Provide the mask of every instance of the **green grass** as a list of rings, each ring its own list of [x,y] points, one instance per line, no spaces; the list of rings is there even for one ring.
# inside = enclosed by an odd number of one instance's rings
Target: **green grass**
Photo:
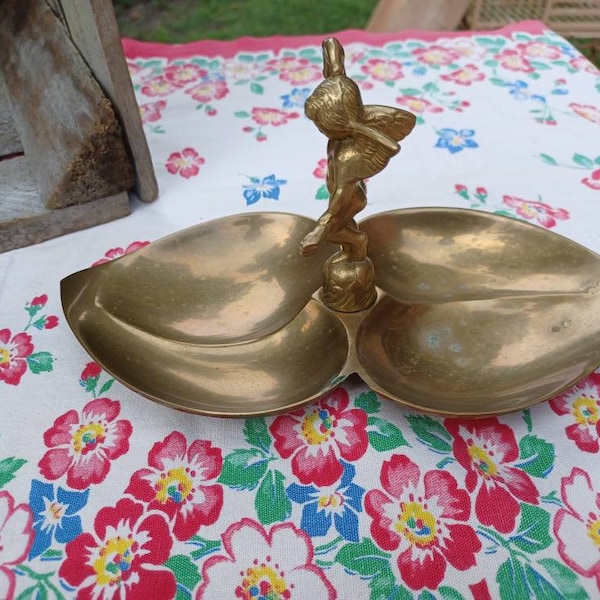
[[[360,29],[365,27],[378,0],[113,0],[122,36],[143,40],[174,43],[180,43],[205,39],[233,39],[243,36],[256,36],[322,34],[351,28]],[[600,67],[600,40],[571,40],[594,63]]]
[[[179,43],[201,39],[233,39],[243,36],[256,36],[318,34],[350,28],[364,28],[377,0],[140,0],[114,0],[116,10],[122,35],[143,40]]]

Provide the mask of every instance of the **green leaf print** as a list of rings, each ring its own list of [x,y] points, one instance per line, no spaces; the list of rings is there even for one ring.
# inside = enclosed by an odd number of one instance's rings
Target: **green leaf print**
[[[451,443],[452,437],[441,423],[431,417],[424,415],[408,415],[407,417],[409,424],[419,441],[435,452],[442,454],[447,454],[451,452],[452,447]]]
[[[171,570],[174,573],[177,583],[185,586],[188,590],[193,591],[196,586],[200,581],[201,578],[196,565],[187,555],[173,555],[165,562],[165,566]]]
[[[250,418],[245,420],[244,430],[243,430],[246,441],[251,445],[267,452],[271,446],[272,441],[264,418]]]
[[[517,466],[529,474],[536,477],[546,477],[551,472],[554,465],[555,455],[554,445],[547,441],[532,434],[526,434],[519,442],[519,447],[520,451],[519,462]]]
[[[357,396],[355,400],[355,406],[361,409],[370,414],[378,412],[380,409],[381,404],[375,392],[370,391],[368,392],[364,392]]]
[[[510,542],[519,549],[530,554],[533,554],[551,545],[553,539],[549,532],[550,524],[550,513],[540,507],[532,505],[521,503],[521,518],[517,532],[510,538]]]
[[[366,577],[372,577],[380,573],[385,572],[390,569],[389,563],[390,555],[386,552],[379,549],[370,538],[364,538],[361,542],[355,543],[349,543],[342,547],[338,552],[335,559],[338,562],[351,572]]]
[[[254,489],[259,483],[266,472],[268,464],[268,460],[260,450],[256,449],[238,449],[227,455],[224,460],[222,470],[217,482],[227,485],[234,489]]]
[[[570,569],[556,560],[551,558],[543,558],[539,562],[552,578],[563,597],[567,600],[582,600],[589,597],[579,582],[576,574]]]
[[[9,482],[15,477],[15,473],[27,462],[25,459],[18,459],[14,457],[10,457],[0,461],[0,488]]]
[[[266,475],[262,481],[255,498],[255,507],[259,521],[264,525],[268,525],[278,521],[284,521],[291,513],[291,502],[287,496],[285,490],[285,477],[279,470],[270,470]]]
[[[368,436],[370,445],[376,450],[381,452],[395,449],[399,447],[408,445],[399,428],[392,423],[378,417],[368,417]]]
[[[44,372],[48,372],[52,371],[53,367],[53,363],[54,359],[50,353],[46,351],[43,351],[32,354],[26,358],[27,363],[32,373],[37,374]]]

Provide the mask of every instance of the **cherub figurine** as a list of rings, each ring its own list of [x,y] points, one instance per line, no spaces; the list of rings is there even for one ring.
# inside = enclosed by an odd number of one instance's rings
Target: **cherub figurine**
[[[366,188],[363,180],[381,172],[400,148],[398,142],[411,132],[416,122],[415,115],[403,110],[384,106],[363,105],[358,86],[345,74],[344,51],[337,39],[331,38],[323,41],[324,79],[305,102],[305,113],[328,139],[327,186],[330,196],[328,208],[312,231],[306,235],[301,244],[302,254],[309,255],[324,241],[340,245],[342,249],[328,260],[325,266],[324,300],[332,308],[346,312],[362,310],[371,305],[376,296],[372,265],[367,256],[367,238],[354,221],[354,216],[366,206]]]

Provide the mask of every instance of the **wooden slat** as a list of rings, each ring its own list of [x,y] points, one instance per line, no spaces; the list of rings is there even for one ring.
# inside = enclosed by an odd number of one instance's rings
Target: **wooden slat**
[[[2,75],[0,71],[0,158],[6,156],[23,152],[23,148],[17,131],[15,127],[12,111],[8,100]]]
[[[366,27],[368,31],[377,32],[393,32],[408,29],[418,29],[447,31],[455,29],[460,23],[469,8],[471,0],[380,0],[372,14]]]
[[[121,130],[111,105],[73,44],[63,24],[43,0],[1,0],[0,5],[0,63],[16,127],[26,155],[35,167],[33,174],[43,204],[50,208],[72,205],[115,194],[132,188],[133,172],[125,147]]]
[[[124,129],[136,173],[135,190],[140,199],[147,202],[155,199],[158,195],[158,188],[146,139],[126,62],[124,56],[115,15],[111,0],[56,0],[59,4],[68,28],[74,42],[112,103]]]
[[[122,192],[86,203],[57,209],[49,209],[43,206],[26,156],[0,161],[0,253],[38,243],[68,233],[110,221],[131,214],[127,192]]]

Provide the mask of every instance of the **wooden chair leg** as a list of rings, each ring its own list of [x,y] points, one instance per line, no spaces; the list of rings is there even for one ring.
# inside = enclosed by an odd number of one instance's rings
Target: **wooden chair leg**
[[[366,29],[372,32],[393,32],[408,29],[420,29],[442,31],[454,30],[460,23],[470,6],[472,0],[379,0],[369,20]]]

